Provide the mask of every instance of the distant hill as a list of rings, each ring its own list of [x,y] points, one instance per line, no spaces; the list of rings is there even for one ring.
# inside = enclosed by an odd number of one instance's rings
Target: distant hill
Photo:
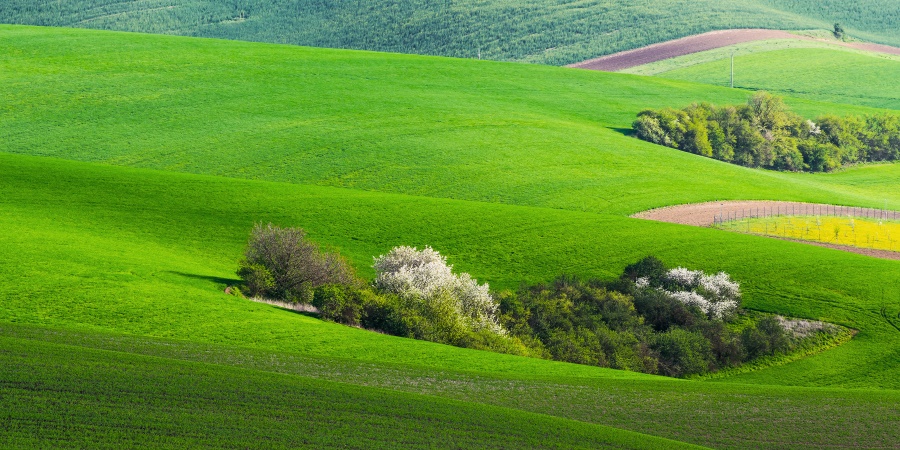
[[[626,4],[612,0],[561,1],[425,0],[165,0],[5,0],[0,3],[0,23],[76,27],[209,37],[325,47],[358,49],[564,65],[607,54],[713,30],[735,28],[799,29],[830,28],[838,21],[850,35],[875,42],[900,46],[900,9],[893,0],[864,0],[856,2],[797,0],[788,2],[771,0],[725,1],[634,0]]]

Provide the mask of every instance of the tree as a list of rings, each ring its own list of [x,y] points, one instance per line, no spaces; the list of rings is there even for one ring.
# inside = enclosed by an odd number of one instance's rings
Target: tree
[[[339,254],[322,251],[317,244],[307,239],[305,231],[299,228],[282,228],[270,224],[264,226],[258,223],[252,230],[244,256],[237,274],[244,280],[246,293],[252,296],[258,296],[295,302],[311,303],[314,289],[325,284],[340,284],[357,287],[361,283],[350,266]]]
[[[840,24],[841,23],[836,23],[834,24],[833,33],[834,37],[838,39],[843,39],[845,34],[845,30],[843,28]]]

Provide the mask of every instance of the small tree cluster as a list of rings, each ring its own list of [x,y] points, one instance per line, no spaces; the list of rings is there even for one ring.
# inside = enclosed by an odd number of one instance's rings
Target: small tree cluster
[[[237,274],[244,280],[243,292],[249,295],[294,302],[310,303],[315,288],[329,284],[338,284],[354,286],[361,284],[350,266],[338,253],[322,251],[317,244],[307,239],[305,231],[298,228],[283,228],[272,225],[256,224],[253,229]]]
[[[764,92],[756,92],[745,105],[717,107],[706,103],[692,105],[682,109],[647,110],[640,112],[633,125],[637,138],[692,153],[750,167],[760,167],[780,170],[820,172],[859,162],[892,161],[900,159],[900,116],[888,113],[863,117],[822,115],[813,122],[790,111],[781,98]]]
[[[712,275],[679,267],[671,269],[652,256],[628,266],[619,280],[612,283],[562,276],[550,284],[524,286],[516,292],[502,291],[495,302],[487,284],[480,284],[467,273],[455,274],[445,258],[431,248],[397,247],[373,261],[377,277],[370,286],[359,281],[348,264],[338,254],[323,251],[299,229],[270,226],[255,225],[238,273],[244,279],[243,292],[253,296],[313,304],[324,319],[395,335],[466,347],[664,375],[682,377],[734,366],[755,358],[788,350],[800,341],[826,335],[834,331],[802,322],[769,317],[729,326],[724,324],[740,312],[740,286],[723,272]]]

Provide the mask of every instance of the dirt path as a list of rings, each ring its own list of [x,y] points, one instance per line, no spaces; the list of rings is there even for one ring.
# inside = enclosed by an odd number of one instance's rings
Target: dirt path
[[[900,48],[877,44],[863,43],[848,43],[797,35],[785,31],[761,29],[733,29],[715,31],[659,43],[640,48],[608,55],[569,65],[568,67],[605,71],[617,71],[636,66],[685,55],[751,41],[778,39],[790,39],[825,42],[861,50],[900,55]]]
[[[850,216],[864,218],[900,220],[900,212],[868,208],[851,207],[795,202],[771,201],[723,201],[671,206],[645,211],[630,216],[635,218],[696,226],[712,226],[717,217],[733,220],[749,217],[767,217],[779,215],[793,215]],[[799,242],[887,259],[900,260],[900,252],[870,249],[808,241],[784,239]]]

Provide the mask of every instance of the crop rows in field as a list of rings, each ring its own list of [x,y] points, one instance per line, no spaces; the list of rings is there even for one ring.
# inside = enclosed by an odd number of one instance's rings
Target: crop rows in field
[[[199,36],[304,45],[544,63],[560,65],[708,31],[735,28],[803,29],[831,27],[834,21],[842,22],[849,33],[878,42],[900,44],[897,28],[900,14],[890,0],[870,0],[851,9],[833,0],[824,3],[805,0],[788,3],[764,0],[746,1],[712,1],[643,0],[624,3],[611,0],[560,3],[547,0],[528,2],[519,0],[510,2],[465,0],[456,2],[415,0],[360,2],[337,2],[245,0],[225,2],[198,0],[68,0],[6,0],[0,4],[0,23],[77,27]]]

